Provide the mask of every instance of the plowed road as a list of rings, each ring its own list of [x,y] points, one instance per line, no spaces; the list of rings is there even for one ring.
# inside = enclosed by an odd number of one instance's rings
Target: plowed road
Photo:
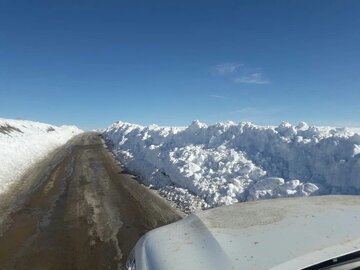
[[[54,270],[81,269],[122,269],[128,255],[134,245],[141,235],[154,228],[180,219],[179,213],[154,193],[138,183],[132,176],[123,173],[104,146],[98,134],[94,133],[85,133],[73,139],[66,145],[30,170],[11,192],[1,198],[0,205],[0,269]]]

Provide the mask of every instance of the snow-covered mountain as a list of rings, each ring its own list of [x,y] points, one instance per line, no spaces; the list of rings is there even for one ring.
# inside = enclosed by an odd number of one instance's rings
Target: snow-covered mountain
[[[53,150],[58,147],[66,143],[72,137],[82,132],[81,130],[74,126],[62,126],[58,127],[52,125],[29,121],[5,119],[0,118],[0,193],[5,192],[9,185],[21,177],[22,174],[36,162],[40,160]]]
[[[304,123],[294,126],[284,122],[277,127],[259,126],[246,122],[237,124],[230,122],[207,125],[195,120],[188,128],[144,126],[121,122],[114,123],[103,132],[104,138],[119,161],[128,169],[138,175],[145,184],[153,186],[164,196],[175,202],[185,211],[193,211],[199,208],[213,207],[243,201],[277,197],[300,196],[335,193],[350,194],[360,194],[360,129],[322,127],[311,127]]]

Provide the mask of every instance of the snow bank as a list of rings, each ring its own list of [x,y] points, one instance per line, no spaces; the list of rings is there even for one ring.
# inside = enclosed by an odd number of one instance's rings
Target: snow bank
[[[144,183],[153,186],[164,196],[180,205],[183,210],[191,212],[198,208],[208,208],[242,201],[281,197],[335,193],[360,194],[360,138],[359,131],[345,128],[311,127],[303,122],[296,126],[284,123],[276,127],[264,127],[245,122],[235,124],[231,122],[215,124],[209,126],[195,120],[188,128],[161,127],[153,125],[147,127],[121,122],[116,122],[104,131],[103,135],[117,158],[126,168],[140,176]]]
[[[66,143],[72,137],[82,132],[81,130],[73,126],[61,126],[61,127],[29,121],[4,119],[0,118],[0,193],[4,192],[11,183],[20,178],[23,173],[32,165],[57,147]]]

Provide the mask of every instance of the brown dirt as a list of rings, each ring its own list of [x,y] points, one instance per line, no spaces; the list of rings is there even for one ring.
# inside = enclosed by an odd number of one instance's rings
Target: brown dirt
[[[124,174],[105,148],[99,135],[95,133],[86,133],[77,137],[65,147],[52,156],[53,162],[48,161],[33,168],[39,171],[28,173],[23,183],[28,183],[25,190],[18,187],[17,199],[2,201],[11,204],[7,206],[3,204],[0,207],[0,248],[0,268],[5,270],[16,269],[38,270],[47,269],[55,270],[106,269],[122,269],[128,255],[139,238],[148,231],[155,228],[179,220],[182,216],[163,199],[137,182],[132,175]]]

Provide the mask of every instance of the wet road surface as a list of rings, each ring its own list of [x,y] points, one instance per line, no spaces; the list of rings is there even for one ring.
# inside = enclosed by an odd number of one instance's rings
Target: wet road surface
[[[138,239],[149,230],[172,222],[181,218],[179,213],[175,210],[164,200],[140,184],[130,175],[124,174],[104,146],[99,135],[95,133],[85,133],[75,138],[64,147],[54,153],[44,161],[33,167],[10,193],[2,197],[0,203],[0,269],[54,270],[83,269],[122,269],[128,255]]]

